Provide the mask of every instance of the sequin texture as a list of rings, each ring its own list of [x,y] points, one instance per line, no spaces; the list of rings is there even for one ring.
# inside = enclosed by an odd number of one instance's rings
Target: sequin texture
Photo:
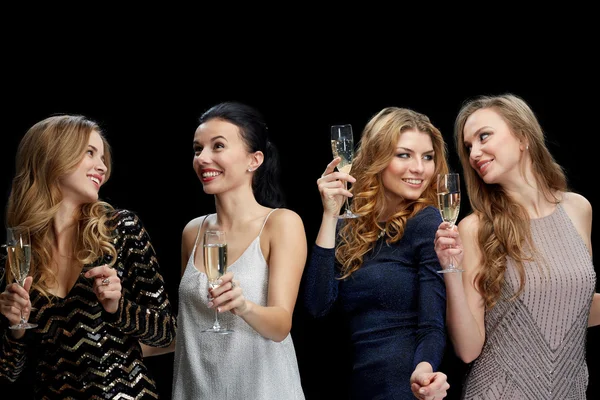
[[[114,266],[122,283],[122,295],[118,311],[114,314],[106,313],[93,291],[93,281],[84,277],[83,272],[65,298],[55,298],[51,304],[37,290],[30,293],[33,310],[30,319],[38,324],[37,328],[29,330],[21,340],[12,340],[4,321],[0,346],[0,380],[15,381],[27,362],[35,362],[35,397],[42,399],[158,399],[158,394],[154,381],[143,362],[140,342],[151,346],[166,347],[174,340],[176,326],[157,261],[149,236],[138,217],[130,211],[119,209],[109,223],[116,233],[114,244],[117,251],[117,261]],[[103,264],[109,261],[108,256],[83,269]]]

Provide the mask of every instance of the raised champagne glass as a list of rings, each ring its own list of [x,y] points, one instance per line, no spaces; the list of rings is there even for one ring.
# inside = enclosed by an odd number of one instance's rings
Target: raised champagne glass
[[[31,246],[29,229],[26,227],[19,226],[17,227],[11,227],[7,228],[7,239],[6,248],[8,255],[8,260],[10,269],[10,273],[14,279],[20,286],[24,286],[24,282],[29,273],[31,258]],[[37,324],[29,323],[24,317],[21,309],[20,323],[8,327],[11,329],[28,329],[37,327]]]
[[[218,280],[226,273],[227,267],[227,248],[226,235],[224,231],[212,230],[207,230],[204,234],[203,248],[204,254],[204,264],[209,286],[213,289],[219,287]],[[215,308],[215,318],[212,327],[204,330],[201,332],[207,332],[225,334],[229,334],[234,331],[221,326],[218,317],[218,312]]]
[[[333,156],[342,158],[337,167],[340,172],[350,173],[351,168],[354,155],[354,144],[352,127],[349,123],[342,125],[331,125],[331,145]],[[359,216],[351,211],[348,198],[346,196],[344,210],[339,216],[339,218],[355,218]],[[347,182],[344,180],[344,187],[347,188]]]
[[[460,210],[460,179],[458,173],[438,174],[437,187],[438,205],[443,221],[450,223],[449,229],[453,228],[458,218]],[[463,270],[457,267],[451,262],[448,267],[436,272],[441,273],[445,273],[462,272]]]

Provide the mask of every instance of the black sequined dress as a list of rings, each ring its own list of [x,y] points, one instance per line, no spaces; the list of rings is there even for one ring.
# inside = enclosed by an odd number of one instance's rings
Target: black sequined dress
[[[27,330],[23,338],[15,341],[10,334],[7,319],[0,315],[0,381],[15,381],[28,363],[34,363],[35,379],[35,399],[158,399],[155,383],[144,364],[139,343],[161,347],[168,346],[174,338],[176,325],[164,284],[150,239],[139,218],[132,211],[120,210],[108,222],[116,231],[114,242],[118,261],[114,264],[122,283],[122,296],[118,311],[113,314],[107,313],[99,302],[93,290],[93,281],[82,275],[91,267],[104,264],[110,260],[106,257],[85,268],[65,298],[55,297],[51,305],[43,295],[34,290],[30,293],[33,309],[29,320],[38,324],[37,328]]]

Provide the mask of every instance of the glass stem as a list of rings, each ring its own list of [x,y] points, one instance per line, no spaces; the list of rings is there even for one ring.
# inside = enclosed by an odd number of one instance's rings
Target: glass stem
[[[220,325],[218,318],[218,311],[219,310],[215,309],[215,319],[213,325],[213,329],[218,330],[221,328]]]
[[[345,197],[345,212],[346,214],[350,214],[349,205],[349,198],[347,197]],[[348,184],[345,180],[344,185],[344,189],[348,190]]]
[[[21,324],[23,324],[27,322],[23,316],[23,311],[21,308],[20,312],[20,316]],[[24,279],[23,282],[19,282],[20,286],[23,287],[24,287]]]

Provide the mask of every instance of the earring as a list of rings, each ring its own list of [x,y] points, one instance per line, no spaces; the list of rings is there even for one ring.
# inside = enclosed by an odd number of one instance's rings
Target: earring
[[[530,149],[529,148],[528,144],[527,146],[526,144],[526,150]]]
[[[252,168],[248,168],[247,170],[248,172],[252,172],[254,170]]]

